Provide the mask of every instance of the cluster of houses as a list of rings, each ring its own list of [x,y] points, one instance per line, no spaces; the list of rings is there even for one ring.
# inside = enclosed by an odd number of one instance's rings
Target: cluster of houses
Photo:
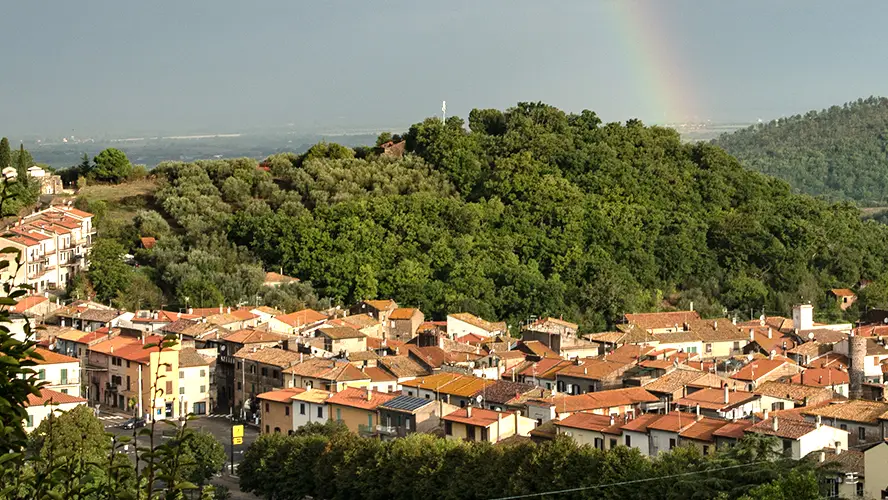
[[[41,313],[42,374],[49,383],[41,399],[61,405],[91,404],[156,419],[215,413],[242,417],[266,433],[291,433],[305,424],[335,420],[361,435],[390,439],[421,431],[449,439],[503,443],[524,440],[545,441],[563,435],[602,450],[625,445],[651,457],[679,446],[694,446],[707,455],[750,434],[775,436],[779,453],[830,465],[830,489],[837,495],[882,498],[888,488],[888,346],[888,311],[871,311],[859,325],[815,323],[812,305],[796,305],[790,317],[764,317],[744,323],[731,318],[702,319],[694,310],[626,315],[614,331],[580,335],[578,325],[553,317],[532,320],[513,333],[505,323],[490,322],[468,313],[451,313],[442,321],[428,321],[422,311],[387,300],[365,300],[347,309],[305,310],[286,313],[262,306],[126,312],[82,301]],[[14,311],[26,315],[49,299],[39,296],[24,298]],[[151,348],[166,335],[175,335],[180,342],[163,350]],[[293,280],[278,273],[268,273],[269,284]],[[28,428],[40,423],[36,413]]]

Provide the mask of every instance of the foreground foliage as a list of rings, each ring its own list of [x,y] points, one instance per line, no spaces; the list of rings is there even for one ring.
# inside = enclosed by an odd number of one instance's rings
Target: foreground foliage
[[[779,458],[775,453],[772,438],[747,437],[735,446],[709,456],[702,456],[696,448],[678,448],[653,460],[644,457],[637,450],[620,446],[610,451],[601,451],[588,446],[579,446],[564,436],[545,444],[525,443],[505,446],[440,439],[428,435],[414,434],[402,439],[383,441],[355,436],[337,423],[309,427],[292,436],[263,435],[247,450],[239,469],[241,489],[269,499],[300,499],[308,496],[318,499],[400,499],[433,497],[443,499],[486,499],[578,488],[586,489],[570,494],[569,498],[640,499],[784,498],[807,499],[820,498],[817,476],[810,463]]]

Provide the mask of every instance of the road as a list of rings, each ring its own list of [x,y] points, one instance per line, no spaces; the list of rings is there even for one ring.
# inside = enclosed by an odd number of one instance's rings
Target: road
[[[188,427],[195,430],[210,432],[223,446],[226,454],[226,467],[222,476],[211,482],[226,485],[231,491],[233,499],[249,499],[257,497],[238,491],[236,478],[230,477],[230,465],[228,461],[232,455],[231,434],[231,423],[227,417],[201,417],[188,421]],[[234,446],[234,461],[235,465],[241,461],[244,451],[255,441],[259,434],[257,429],[244,425],[243,445]],[[162,421],[155,423],[154,434],[154,441],[156,445],[175,436],[176,432],[176,426]],[[133,436],[133,430],[125,430],[120,427],[122,421],[112,424],[106,424],[106,431],[119,436]],[[149,436],[136,436],[138,446],[145,447],[149,446]],[[125,452],[134,459],[134,448],[131,443]]]

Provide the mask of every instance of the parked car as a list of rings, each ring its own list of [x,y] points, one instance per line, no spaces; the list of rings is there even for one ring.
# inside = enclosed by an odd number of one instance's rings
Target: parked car
[[[144,427],[146,423],[145,419],[141,418],[134,418],[129,419],[122,423],[121,427],[124,429],[134,429]]]

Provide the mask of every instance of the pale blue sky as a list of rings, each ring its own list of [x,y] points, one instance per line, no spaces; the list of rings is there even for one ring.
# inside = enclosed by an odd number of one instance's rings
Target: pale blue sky
[[[464,116],[474,107],[507,107],[521,100],[544,101],[572,111],[590,108],[609,121],[638,117],[650,123],[696,119],[751,121],[820,108],[865,96],[888,94],[888,69],[883,52],[888,45],[888,1],[767,0],[587,0],[548,2],[515,0],[417,1],[202,0],[141,2],[29,0],[5,3],[0,18],[0,39],[4,60],[0,77],[0,135],[76,133],[122,135],[147,131],[170,133],[233,131],[290,124],[302,131],[400,127],[440,112],[440,100],[447,99],[448,113]]]

